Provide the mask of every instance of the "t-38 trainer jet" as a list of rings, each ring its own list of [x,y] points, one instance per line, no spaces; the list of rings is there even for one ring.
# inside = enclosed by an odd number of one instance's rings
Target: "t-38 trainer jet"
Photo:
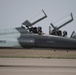
[[[42,20],[47,17],[46,12],[45,14],[44,10],[42,10],[41,14],[36,17],[35,18],[31,20],[27,20],[22,23],[21,27],[17,27],[12,29],[8,29],[0,30],[0,47],[3,48],[76,48],[76,37],[74,31],[71,36],[72,37],[66,37],[67,33],[66,30],[63,34],[62,36],[62,30],[61,32],[60,28],[73,21],[73,17],[72,13],[60,21],[60,23],[56,23],[61,26],[57,27],[53,26],[56,24],[51,23],[51,25],[53,28],[53,30],[49,30],[49,34],[45,34],[42,32],[42,28],[41,26],[37,27],[33,27],[33,25],[34,25],[38,22]]]

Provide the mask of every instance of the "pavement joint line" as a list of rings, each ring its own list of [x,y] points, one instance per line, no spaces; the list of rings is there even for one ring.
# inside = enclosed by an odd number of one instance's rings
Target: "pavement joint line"
[[[30,68],[34,67],[33,68],[37,67],[42,68],[76,68],[76,66],[49,66],[45,65],[47,66],[41,65],[0,65],[0,67],[21,67]]]

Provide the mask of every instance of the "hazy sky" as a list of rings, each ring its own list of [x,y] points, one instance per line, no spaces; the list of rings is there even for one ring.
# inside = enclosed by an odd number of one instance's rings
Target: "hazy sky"
[[[74,21],[70,23],[66,26],[61,29],[63,30],[67,30],[70,35],[74,29],[75,32],[76,30],[76,0],[0,0],[0,29],[14,28],[15,27],[21,26],[21,23],[30,18],[38,13],[43,9],[46,13],[48,17],[42,21],[36,24],[35,26],[41,26],[43,27],[43,31],[46,33],[48,33],[48,31],[50,23],[52,23],[52,22],[57,20],[70,13],[71,12],[73,13]]]

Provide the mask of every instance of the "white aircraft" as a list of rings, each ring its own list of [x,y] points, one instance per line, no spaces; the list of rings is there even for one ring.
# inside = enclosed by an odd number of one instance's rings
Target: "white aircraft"
[[[61,21],[59,22],[61,23],[57,23],[57,25],[59,24],[60,26],[56,28],[55,26],[54,28],[54,23],[51,23],[51,25],[54,29],[52,33],[50,31],[51,35],[47,35],[42,33],[42,28],[40,27],[36,28],[38,27],[33,27],[33,25],[47,17],[46,13],[42,10],[41,14],[39,15],[35,18],[31,20],[27,20],[22,23],[21,27],[14,28],[12,29],[8,29],[0,30],[0,48],[28,48],[33,47],[48,48],[76,48],[76,38],[72,33],[71,37],[63,37],[60,33],[59,29],[72,21],[73,21],[73,17],[72,13],[66,18]],[[67,34],[65,33],[64,33],[65,35]]]

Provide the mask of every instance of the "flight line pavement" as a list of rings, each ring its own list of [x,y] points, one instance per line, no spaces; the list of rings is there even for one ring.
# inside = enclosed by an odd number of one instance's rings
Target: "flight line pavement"
[[[0,75],[76,75],[76,59],[50,59],[36,58],[0,58]]]
[[[9,65],[13,66],[17,65],[15,66],[21,66],[19,65],[24,66],[65,66],[76,67],[76,59],[52,59],[38,58],[0,58],[0,67],[2,65],[6,65],[11,66]]]

